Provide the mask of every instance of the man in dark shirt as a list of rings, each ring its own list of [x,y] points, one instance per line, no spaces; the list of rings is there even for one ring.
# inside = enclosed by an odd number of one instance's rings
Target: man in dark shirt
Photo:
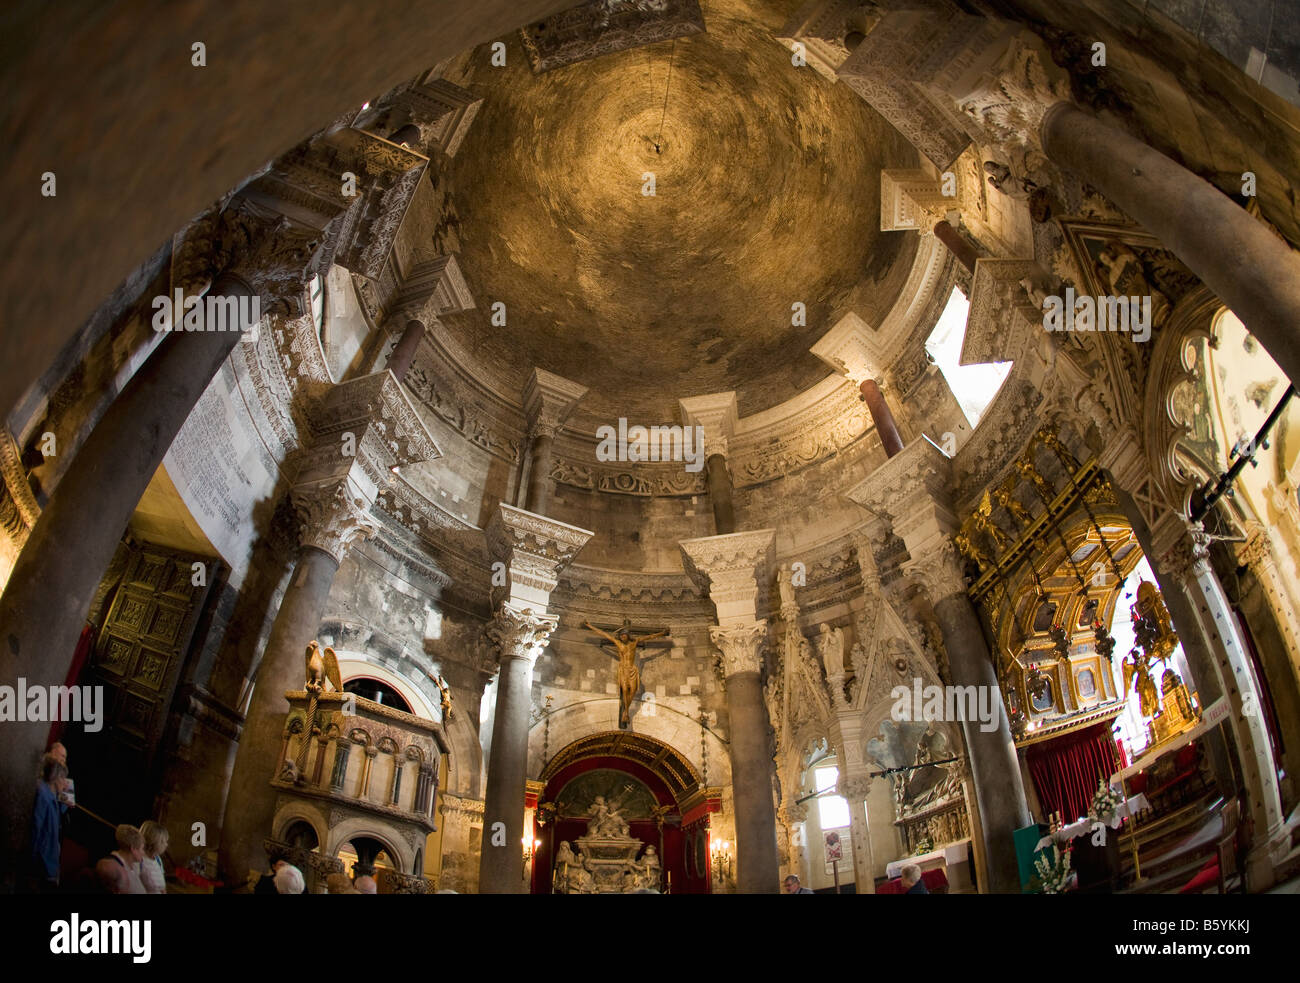
[[[905,894],[929,894],[928,889],[925,885],[919,865],[910,864],[902,868],[901,879]]]

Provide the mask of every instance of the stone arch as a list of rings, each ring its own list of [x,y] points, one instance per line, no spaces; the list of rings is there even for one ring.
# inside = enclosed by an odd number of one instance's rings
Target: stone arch
[[[398,870],[405,872],[411,870],[414,862],[414,848],[392,830],[375,824],[366,818],[350,818],[329,829],[327,847],[322,851],[332,858],[337,857],[342,846],[356,837],[367,837],[380,843],[391,858]]]

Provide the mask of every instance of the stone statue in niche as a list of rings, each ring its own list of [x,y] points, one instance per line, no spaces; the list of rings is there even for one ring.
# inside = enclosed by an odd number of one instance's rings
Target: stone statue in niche
[[[818,640],[818,651],[826,670],[828,678],[844,676],[844,649],[843,630],[839,627],[832,629],[824,623],[820,626]]]
[[[783,566],[778,569],[777,580],[781,607],[783,611],[797,604],[792,581],[792,574],[789,568]]]
[[[668,630],[635,637],[631,632],[631,621],[625,618],[622,626],[615,636],[584,621],[584,627],[605,639],[614,646],[619,660],[617,678],[620,694],[620,728],[626,729],[630,722],[630,707],[640,688],[640,675],[636,660],[636,649],[644,642],[670,636]]]

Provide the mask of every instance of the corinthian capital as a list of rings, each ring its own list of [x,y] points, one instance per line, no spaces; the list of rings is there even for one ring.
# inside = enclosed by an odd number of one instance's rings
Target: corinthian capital
[[[851,802],[860,802],[865,800],[869,793],[873,780],[869,774],[860,776],[841,778],[838,784],[839,794]]]
[[[300,541],[303,546],[315,547],[327,553],[340,563],[348,547],[358,540],[368,538],[377,532],[378,524],[369,511],[369,502],[351,489],[345,480],[325,485],[296,487],[291,492],[291,500],[301,522]]]
[[[1210,569],[1209,552],[1210,537],[1198,523],[1188,526],[1171,548],[1160,557],[1160,567],[1170,575],[1183,582],[1194,580],[1199,574]]]
[[[500,647],[500,658],[527,659],[531,668],[547,646],[550,636],[557,626],[559,618],[554,615],[540,614],[529,608],[521,608],[505,603],[498,611],[486,630],[487,635]]]
[[[924,553],[915,557],[903,566],[904,572],[921,582],[926,588],[935,603],[952,596],[966,593],[966,583],[961,561],[952,540],[945,535],[942,540],[932,543]]]
[[[753,622],[725,627],[710,627],[710,638],[721,653],[724,679],[742,672],[758,672],[761,668],[761,647],[766,636],[767,624],[766,619]]]

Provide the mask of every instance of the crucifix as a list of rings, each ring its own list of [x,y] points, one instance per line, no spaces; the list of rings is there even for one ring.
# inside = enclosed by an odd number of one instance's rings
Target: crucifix
[[[631,634],[631,621],[625,618],[621,627],[616,634],[611,634],[593,626],[590,622],[584,622],[584,627],[602,637],[614,646],[619,662],[617,677],[620,693],[620,728],[625,729],[629,726],[631,704],[640,688],[640,675],[636,660],[636,650],[641,643],[669,636],[669,630],[638,636]]]

